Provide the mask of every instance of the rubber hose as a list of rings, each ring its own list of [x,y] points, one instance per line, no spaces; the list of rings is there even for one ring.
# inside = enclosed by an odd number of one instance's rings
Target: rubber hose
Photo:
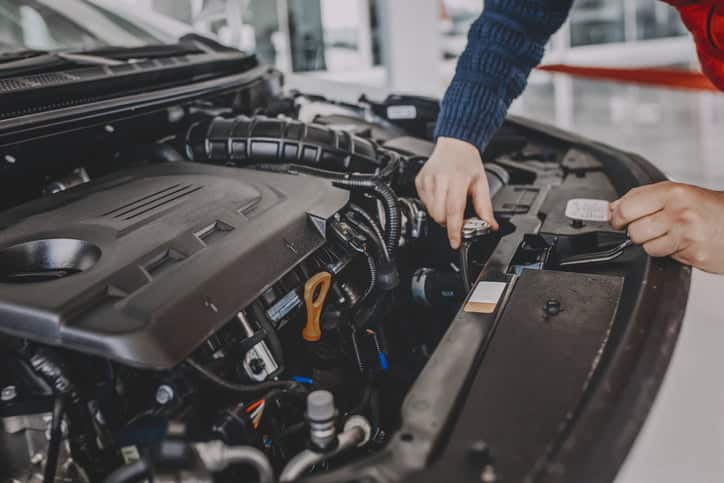
[[[206,161],[243,166],[259,161],[269,163],[293,163],[324,167],[337,171],[351,171],[374,172],[384,167],[390,156],[373,141],[344,131],[331,129],[327,126],[301,122],[294,120],[284,120],[262,116],[247,117],[239,116],[234,118],[217,117],[194,123],[187,132],[185,141],[187,155],[193,160]]]

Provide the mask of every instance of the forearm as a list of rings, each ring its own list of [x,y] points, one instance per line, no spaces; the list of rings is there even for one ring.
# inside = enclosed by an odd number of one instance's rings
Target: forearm
[[[548,39],[565,21],[573,0],[487,0],[483,14],[471,27],[468,37],[468,45],[459,59],[455,75],[444,97],[435,135],[460,139],[476,146],[482,152],[492,136],[502,123],[512,101],[524,91],[531,70],[540,63]]]

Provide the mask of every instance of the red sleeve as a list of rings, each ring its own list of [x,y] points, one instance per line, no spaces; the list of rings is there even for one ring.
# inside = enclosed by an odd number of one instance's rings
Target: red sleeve
[[[678,9],[684,23],[693,36],[697,46],[697,50],[703,72],[719,89],[724,90],[724,0],[663,0]]]

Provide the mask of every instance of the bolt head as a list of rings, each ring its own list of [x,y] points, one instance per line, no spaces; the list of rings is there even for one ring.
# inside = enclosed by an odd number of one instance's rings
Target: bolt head
[[[262,359],[258,358],[254,358],[249,361],[249,367],[252,372],[256,375],[260,374],[264,371],[265,367],[264,361]]]
[[[157,388],[155,398],[157,403],[161,405],[165,405],[170,403],[175,398],[175,393],[172,387],[168,385],[164,384]]]
[[[483,440],[477,440],[472,443],[468,449],[468,460],[475,465],[486,466],[491,464],[492,460],[492,453],[490,447]]]
[[[544,309],[545,313],[549,316],[553,316],[558,315],[561,311],[561,304],[559,300],[553,299],[549,299],[546,303]]]
[[[486,221],[478,218],[470,218],[465,220],[463,225],[462,234],[463,239],[467,240],[471,240],[480,236],[488,234],[491,231],[490,226]]]
[[[14,400],[17,396],[17,390],[15,386],[10,385],[3,388],[0,392],[0,400],[6,402]]]

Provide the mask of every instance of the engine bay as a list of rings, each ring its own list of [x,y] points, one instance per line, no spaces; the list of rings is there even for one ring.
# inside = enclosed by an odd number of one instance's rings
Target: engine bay
[[[295,92],[268,94],[239,108],[226,97],[211,97],[144,114],[144,120],[103,122],[81,152],[60,153],[79,140],[69,133],[18,144],[5,168],[0,231],[0,349],[4,370],[0,376],[0,477],[23,482],[47,481],[49,465],[58,468],[52,480],[73,482],[168,481],[401,481],[428,467],[433,470],[415,481],[439,481],[446,472],[430,463],[477,448],[481,458],[470,474],[517,481],[529,473],[592,377],[632,302],[624,297],[652,261],[635,246],[600,262],[602,257],[627,239],[603,222],[575,222],[565,216],[566,201],[578,198],[611,200],[636,183],[635,177],[613,176],[624,169],[568,140],[513,121],[501,129],[485,154],[487,176],[500,230],[492,233],[469,209],[463,248],[451,250],[444,229],[431,221],[415,191],[414,178],[434,147],[430,137],[437,113],[437,100],[402,96],[348,104]],[[480,415],[525,405],[531,378],[558,391],[538,408],[549,423],[522,450],[505,435],[506,417],[494,417],[483,448],[474,435],[454,437]],[[476,402],[476,387],[503,388],[496,397]],[[398,106],[414,106],[413,118],[389,116]],[[38,156],[55,152],[59,162],[40,166]],[[548,369],[568,376],[560,381],[546,379]],[[522,409],[507,416],[523,420],[532,414]]]

